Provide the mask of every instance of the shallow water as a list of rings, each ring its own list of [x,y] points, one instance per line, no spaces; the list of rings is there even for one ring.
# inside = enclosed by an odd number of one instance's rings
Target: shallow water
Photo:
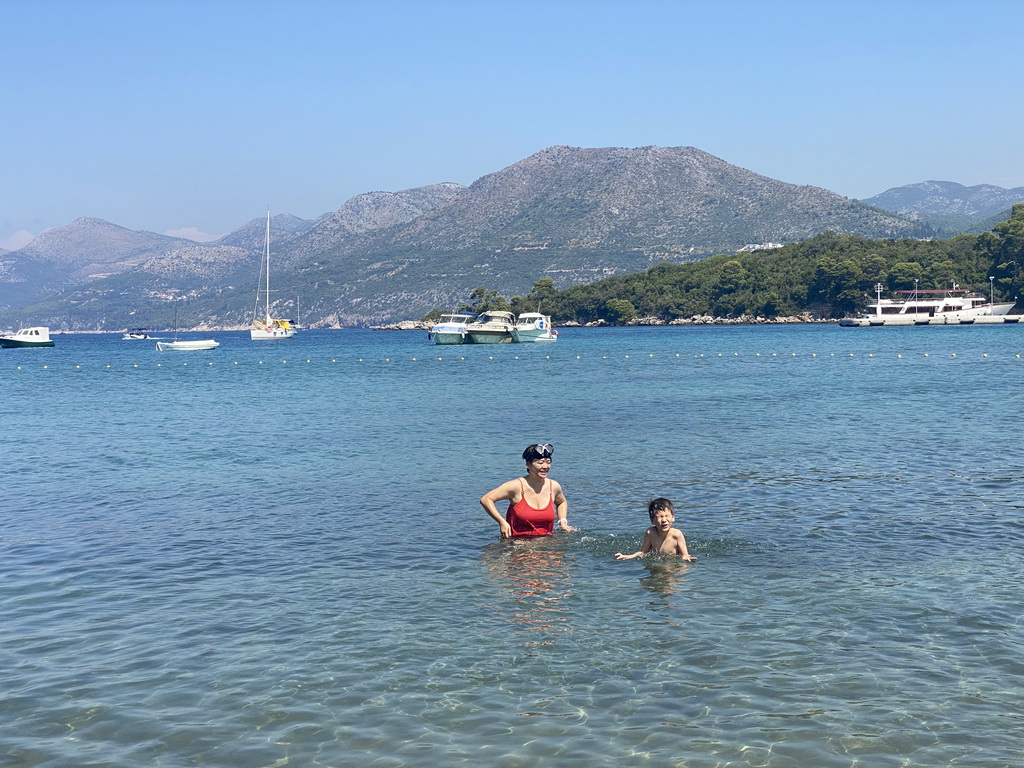
[[[213,334],[223,347],[207,353],[155,353],[150,343],[106,335],[57,336],[55,349],[0,351],[5,479],[0,488],[0,766],[306,766],[533,765],[766,766],[1011,766],[1024,762],[1021,459],[1013,428],[1021,403],[1024,333],[1015,327],[844,329],[831,326],[563,329],[558,344],[434,348],[420,332],[306,331],[290,341],[253,343],[237,333]],[[522,447],[538,440],[556,444],[553,474],[565,487],[576,532],[526,544],[504,545],[476,499],[520,471]],[[649,497],[669,496],[697,564],[612,559],[640,545]]]

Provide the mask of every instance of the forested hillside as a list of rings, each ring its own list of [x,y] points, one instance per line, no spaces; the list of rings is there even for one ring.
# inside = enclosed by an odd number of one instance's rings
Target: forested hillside
[[[585,286],[574,286],[558,292],[550,279],[538,279],[529,295],[506,299],[482,287],[473,293],[466,307],[477,309],[507,305],[514,311],[536,311],[538,305],[557,322],[625,322],[640,317],[669,321],[703,314],[718,317],[759,316],[770,318],[808,313],[817,318],[839,318],[863,308],[879,282],[888,290],[923,288],[944,288],[953,285],[985,292],[993,290],[998,301],[1024,295],[1024,203],[1013,206],[1011,218],[979,236],[963,235],[947,240],[886,239],[876,240],[828,232],[784,247],[741,254],[714,256],[699,262],[684,264],[661,263],[642,273],[613,277]]]

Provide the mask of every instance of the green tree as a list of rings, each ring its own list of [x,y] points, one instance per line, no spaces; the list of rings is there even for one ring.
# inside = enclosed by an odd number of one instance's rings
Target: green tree
[[[623,299],[609,299],[605,304],[608,319],[613,322],[626,322],[635,318],[637,315],[636,309],[632,303]]]
[[[909,262],[901,261],[894,264],[889,271],[887,285],[891,290],[906,289],[910,289],[914,287],[916,281],[920,281],[924,274],[923,266],[917,262]]]
[[[460,311],[466,310],[477,313],[489,311],[510,311],[509,301],[496,290],[489,289],[483,286],[479,286],[471,292],[469,299],[469,303],[461,306]]]

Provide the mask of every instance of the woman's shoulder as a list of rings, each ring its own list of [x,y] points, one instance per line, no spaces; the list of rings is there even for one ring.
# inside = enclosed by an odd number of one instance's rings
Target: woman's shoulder
[[[522,482],[522,478],[516,478],[501,484],[488,494],[500,499],[506,499],[520,491]]]

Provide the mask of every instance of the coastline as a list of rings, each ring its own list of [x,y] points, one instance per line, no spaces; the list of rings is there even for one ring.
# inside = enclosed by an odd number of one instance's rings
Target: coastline
[[[678,318],[668,321],[655,317],[636,318],[622,323],[613,323],[603,320],[592,321],[584,324],[573,321],[557,324],[562,328],[632,327],[639,326],[681,326],[704,325],[748,325],[771,324],[806,324],[810,323],[827,324],[839,323],[838,319],[822,318],[815,318],[809,315],[788,316],[773,318],[757,316],[742,315],[736,318],[724,318],[705,315],[694,315],[687,318]],[[376,326],[370,326],[371,330],[386,331],[429,331],[434,323],[407,320]]]

